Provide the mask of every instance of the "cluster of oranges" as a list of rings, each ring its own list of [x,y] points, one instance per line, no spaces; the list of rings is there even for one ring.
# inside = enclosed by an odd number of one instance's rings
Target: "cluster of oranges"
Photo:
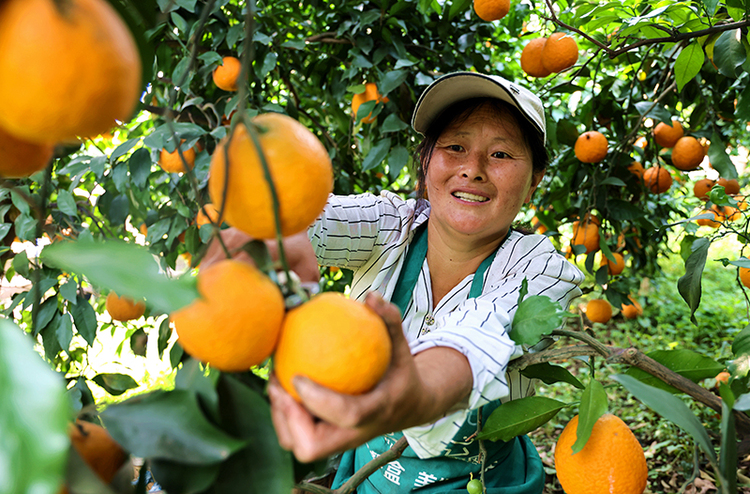
[[[222,371],[245,371],[273,356],[274,369],[283,387],[298,399],[291,379],[296,375],[302,375],[340,392],[355,394],[367,391],[378,382],[390,363],[392,344],[383,320],[364,305],[337,293],[320,294],[287,312],[284,297],[278,285],[253,265],[227,258],[200,270],[198,277],[199,298],[190,305],[171,314],[180,344],[188,354]],[[323,210],[333,184],[332,166],[328,153],[320,142],[305,126],[285,114],[260,114],[247,124],[239,123],[231,136],[221,141],[212,156],[208,186],[213,212],[223,208],[225,222],[257,240],[277,239],[277,227],[284,237],[303,231]],[[269,187],[260,150],[275,190]]]
[[[553,73],[561,72],[571,67],[578,61],[579,49],[576,41],[569,33],[555,32],[547,38],[542,37],[531,40],[522,51],[520,59],[521,68],[526,74],[532,77],[546,77]]]
[[[55,145],[105,133],[115,126],[117,121],[127,120],[134,110],[141,92],[141,63],[136,43],[126,24],[106,0],[70,0],[66,2],[47,0],[8,0],[0,3],[0,98],[4,103],[0,115],[0,174],[5,177],[25,177],[45,168],[53,154]]]

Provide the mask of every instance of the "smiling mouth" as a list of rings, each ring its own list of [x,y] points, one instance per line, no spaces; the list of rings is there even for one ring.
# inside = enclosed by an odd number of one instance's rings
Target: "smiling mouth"
[[[489,198],[469,193],[465,192],[454,192],[452,195],[457,198],[470,202],[475,202],[480,203],[489,201]]]

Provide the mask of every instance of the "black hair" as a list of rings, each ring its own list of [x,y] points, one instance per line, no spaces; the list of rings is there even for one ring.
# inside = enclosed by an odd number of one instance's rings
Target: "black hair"
[[[540,173],[547,169],[549,158],[542,134],[538,130],[515,106],[495,98],[481,97],[462,100],[450,106],[431,122],[425,133],[422,141],[417,148],[417,198],[424,198],[425,192],[425,174],[438,140],[441,135],[450,125],[463,122],[467,119],[479,108],[486,103],[492,105],[497,111],[508,111],[515,119],[527,147],[531,151],[533,173]]]

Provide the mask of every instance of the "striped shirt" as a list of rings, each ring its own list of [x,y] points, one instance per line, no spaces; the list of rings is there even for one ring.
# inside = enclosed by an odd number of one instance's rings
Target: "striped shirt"
[[[467,357],[473,376],[473,387],[465,408],[450,412],[438,421],[402,431],[419,458],[440,456],[472,409],[497,399],[517,399],[533,393],[533,383],[519,374],[506,372],[508,361],[523,354],[523,350],[510,339],[509,334],[523,278],[528,279],[528,295],[546,295],[566,309],[572,299],[582,294],[578,286],[583,280],[583,273],[558,253],[547,237],[540,235],[527,235],[511,230],[485,274],[482,295],[476,298],[468,298],[474,274],[467,276],[433,307],[429,267],[425,260],[410,303],[403,317],[403,329],[413,354],[438,346],[453,348]],[[307,232],[321,265],[348,268],[354,271],[350,297],[363,301],[368,291],[377,291],[387,300],[391,300],[413,231],[428,219],[430,211],[427,201],[406,200],[386,190],[379,195],[331,196],[322,214]]]

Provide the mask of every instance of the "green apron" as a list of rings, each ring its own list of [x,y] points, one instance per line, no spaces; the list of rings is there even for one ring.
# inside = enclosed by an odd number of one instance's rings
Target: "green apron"
[[[420,459],[409,445],[401,457],[389,463],[372,474],[356,491],[361,494],[418,492],[423,493],[457,493],[466,494],[466,486],[471,476],[479,478],[481,467],[478,442],[473,435],[477,432],[478,410],[473,410],[440,457]],[[487,452],[485,476],[487,494],[541,494],[544,487],[545,475],[541,460],[534,446],[526,436],[519,436],[508,442],[484,441]],[[427,253],[427,230],[426,224],[419,227],[410,246],[391,301],[400,308],[403,316],[409,303]],[[375,438],[355,449],[343,453],[332,487],[336,489],[368,462],[389,449],[404,434],[397,432]],[[481,295],[485,273],[495,256],[496,250],[480,266],[474,276],[470,290],[469,299]],[[501,405],[497,400],[482,406],[482,416],[485,421],[494,409]]]

